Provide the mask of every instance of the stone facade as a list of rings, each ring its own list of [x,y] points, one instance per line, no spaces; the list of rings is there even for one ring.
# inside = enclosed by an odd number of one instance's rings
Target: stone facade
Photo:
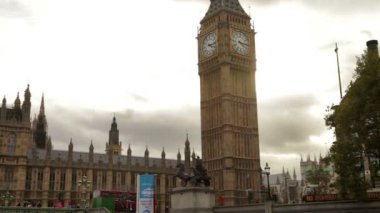
[[[238,0],[211,0],[209,8],[202,21],[198,36],[198,50],[199,72],[201,88],[201,120],[202,156],[209,173],[212,178],[211,183],[215,190],[217,199],[224,201],[216,203],[220,205],[235,205],[247,203],[247,195],[246,190],[250,189],[253,193],[253,200],[258,203],[261,199],[260,192],[261,176],[258,129],[256,92],[255,85],[256,58],[255,51],[255,32],[251,23],[250,18],[242,8]]]
[[[297,176],[296,175],[295,170],[293,170],[293,176],[290,175],[289,171],[285,171],[285,169],[283,169],[282,173],[269,175],[269,181],[272,199],[275,203],[288,204],[301,203],[302,201],[302,192],[304,188],[303,182],[299,180],[297,180]],[[267,177],[265,174],[263,177],[263,185],[267,186],[266,185]]]
[[[18,95],[13,106],[8,108],[4,97],[0,112],[0,194],[5,194],[8,190],[15,198],[8,203],[12,206],[27,201],[36,204],[41,203],[43,207],[57,205],[57,200],[61,200],[65,206],[72,205],[78,205],[82,191],[77,184],[85,174],[90,182],[86,195],[89,206],[93,190],[108,189],[106,190],[132,191],[136,190],[137,175],[143,173],[157,174],[155,192],[157,196],[158,212],[164,212],[170,205],[170,198],[169,193],[171,189],[177,186],[178,182],[174,176],[177,163],[182,162],[189,168],[192,164],[191,159],[195,159],[195,152],[190,157],[190,143],[187,137],[185,144],[185,161],[181,161],[181,152],[177,153],[177,159],[167,159],[163,149],[160,159],[149,157],[149,152],[147,148],[143,157],[133,156],[130,145],[127,150],[127,155],[121,155],[122,144],[119,140],[119,134],[115,116],[112,121],[109,133],[109,140],[106,144],[106,153],[94,153],[94,147],[91,140],[88,153],[75,151],[76,141],[70,140],[67,150],[53,150],[52,138],[48,136],[44,102],[42,97],[39,115],[31,122],[30,118],[30,95],[29,86],[25,91],[25,99],[21,107]]]

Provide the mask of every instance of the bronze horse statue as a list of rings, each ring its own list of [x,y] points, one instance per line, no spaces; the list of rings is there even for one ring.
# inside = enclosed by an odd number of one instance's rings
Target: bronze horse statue
[[[193,172],[193,176],[188,175],[190,174],[185,173],[185,167],[183,163],[179,163],[176,167],[176,174],[175,176],[181,179],[181,186],[185,187],[186,186],[189,181],[191,185],[192,186],[201,186],[202,184],[207,187],[210,186],[210,182],[211,178],[207,175],[207,170],[203,167],[202,162],[199,158],[199,156],[196,160],[196,163],[195,168],[192,168]]]

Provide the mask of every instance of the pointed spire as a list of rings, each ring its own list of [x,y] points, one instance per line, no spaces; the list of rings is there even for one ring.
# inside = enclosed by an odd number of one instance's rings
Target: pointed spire
[[[300,154],[301,158],[301,162],[303,162],[303,158],[302,154]]]
[[[70,139],[69,148],[69,152],[72,152],[73,150],[73,145],[72,138]]]
[[[132,151],[131,150],[130,143],[128,146],[127,155],[130,156],[131,156]]]
[[[131,148],[129,143],[127,153],[127,165],[130,166],[131,166],[132,157],[132,153]]]
[[[69,166],[72,162],[73,158],[73,147],[72,138],[70,138],[70,142],[68,147],[69,147],[68,156]]]
[[[31,94],[29,90],[29,83],[27,87],[27,88],[24,93],[24,100],[22,106],[22,118],[24,122],[28,122],[29,124],[30,120],[31,103],[30,99],[31,97]]]
[[[293,179],[296,180],[297,180],[297,178],[295,168],[293,168]]]
[[[181,156],[180,149],[178,149],[177,158],[177,164],[181,163]]]
[[[26,101],[28,99],[29,101],[31,97],[30,88],[29,90],[29,85],[28,83],[27,88],[24,92],[24,97]]]
[[[145,160],[145,168],[148,168],[149,166],[149,154],[148,147],[146,144],[146,148],[144,156]]]
[[[205,16],[201,22],[202,22],[207,18],[212,16],[221,11],[230,11],[236,14],[238,14],[249,18],[249,17],[245,11],[243,9],[238,0],[211,0],[211,3]]]
[[[161,156],[161,167],[164,168],[166,167],[166,156],[165,151],[163,146]]]
[[[16,99],[14,105],[15,103],[15,108],[18,109],[20,108],[21,104],[21,102],[19,97],[19,93],[18,91]]]
[[[186,134],[185,149],[184,148],[185,163],[184,161],[185,165],[185,171],[188,173],[192,172],[191,171],[191,166],[190,164],[191,156],[190,143],[188,138],[188,134]]]
[[[163,146],[161,156],[164,160],[166,155],[164,148]]]
[[[94,161],[94,148],[92,139],[91,138],[91,143],[89,149],[89,163],[91,163],[91,165]]]
[[[117,127],[117,124],[115,114],[114,115],[113,120],[111,126],[111,128],[109,132],[109,144],[112,145],[120,145],[119,142],[119,131]]]
[[[94,150],[93,142],[91,138],[91,143],[89,148],[90,152],[93,152]]]
[[[45,148],[46,143],[48,126],[45,113],[44,100],[44,95],[42,95],[41,103],[40,107],[40,111],[38,115],[37,120],[34,131],[34,138],[37,148],[41,148],[41,149]]]
[[[283,165],[282,170],[282,174],[284,175],[285,174],[285,170]]]
[[[190,145],[190,143],[188,138],[188,134],[187,132],[186,137],[185,145]]]
[[[149,155],[148,146],[146,144],[146,149],[144,155],[146,157],[150,156]]]
[[[307,162],[310,162],[310,154],[308,154],[307,157]]]
[[[44,98],[44,94],[42,94],[42,97],[41,102],[39,115],[40,115],[44,116],[45,114]]]
[[[6,111],[7,113],[6,102],[6,98],[4,94],[4,97],[2,101],[2,103],[0,118],[2,120],[6,120],[6,113],[7,115]]]

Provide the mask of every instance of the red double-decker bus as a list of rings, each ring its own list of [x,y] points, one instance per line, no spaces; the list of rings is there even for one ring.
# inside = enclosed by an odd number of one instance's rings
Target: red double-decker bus
[[[93,196],[92,207],[94,208],[101,207],[105,207],[112,212],[118,213],[119,212],[123,212],[132,213],[136,212],[136,193],[134,192],[123,191],[109,190],[97,190],[93,192]]]
[[[95,208],[100,207],[104,207],[106,208],[110,211],[116,213],[122,212],[125,213],[135,213],[136,211],[136,192],[123,191],[111,190],[95,190],[93,193],[92,207]],[[157,203],[155,194],[153,195],[154,199],[154,209],[155,211],[157,207]]]

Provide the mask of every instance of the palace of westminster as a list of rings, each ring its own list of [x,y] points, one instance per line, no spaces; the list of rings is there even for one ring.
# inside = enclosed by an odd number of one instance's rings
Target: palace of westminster
[[[211,0],[208,10],[200,23],[201,27],[198,33],[198,70],[201,91],[200,110],[202,159],[212,179],[211,184],[216,193],[216,197],[223,197],[224,205],[234,205],[247,203],[246,189],[252,190],[254,202],[260,202],[261,171],[260,164],[255,75],[256,69],[255,32],[250,18],[241,6],[238,0]],[[21,201],[39,202],[43,206],[52,206],[57,199],[63,200],[64,206],[77,204],[80,199],[79,182],[82,176],[86,175],[90,183],[86,197],[90,200],[92,191],[101,189],[116,190],[135,190],[137,175],[144,173],[156,174],[156,186],[155,190],[159,212],[165,212],[165,208],[170,206],[170,190],[180,185],[174,176],[177,163],[182,162],[189,171],[196,154],[191,153],[189,140],[185,141],[184,159],[181,159],[181,153],[177,154],[177,159],[166,159],[164,150],[159,158],[149,157],[149,150],[145,151],[144,157],[132,156],[132,149],[128,146],[127,155],[123,155],[115,116],[112,121],[105,153],[94,153],[94,145],[89,143],[88,152],[73,151],[77,141],[69,141],[68,150],[53,150],[54,136],[50,137],[47,131],[47,121],[45,113],[44,99],[42,97],[39,114],[33,121],[31,117],[31,93],[28,85],[25,91],[22,103],[18,94],[11,107],[4,96],[0,110],[0,194],[8,191],[15,197],[10,204],[15,205]]]

